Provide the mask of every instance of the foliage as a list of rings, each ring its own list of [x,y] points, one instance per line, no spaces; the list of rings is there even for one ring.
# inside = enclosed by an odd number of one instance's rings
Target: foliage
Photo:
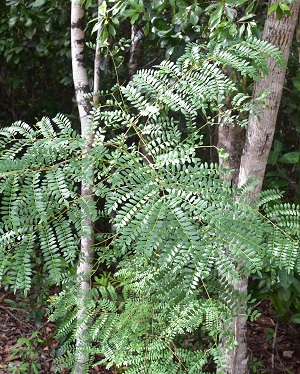
[[[0,21],[0,31],[1,35],[0,46],[0,57],[1,69],[0,73],[1,89],[0,118],[1,126],[6,125],[21,118],[32,121],[38,112],[40,116],[44,113],[53,116],[60,110],[71,112],[72,108],[71,102],[73,93],[71,74],[69,26],[70,20],[68,3],[55,0],[48,1],[40,0],[35,1],[21,0],[5,0],[2,5]]]
[[[24,123],[19,122],[8,128],[1,131],[1,148],[3,149],[1,157],[1,179],[0,192],[2,197],[0,233],[1,237],[1,246],[0,250],[1,264],[0,275],[5,277],[5,283],[10,284],[14,290],[22,289],[27,293],[31,287],[32,276],[36,270],[36,266],[42,266],[43,274],[48,274],[49,280],[52,284],[60,282],[64,274],[63,269],[73,265],[77,255],[77,234],[81,229],[74,234],[73,228],[80,226],[80,213],[83,205],[89,210],[90,202],[79,199],[75,182],[79,180],[79,170],[75,167],[82,166],[79,162],[82,139],[71,129],[71,124],[65,117],[57,116],[54,121],[60,131],[56,134],[50,121],[44,118],[33,128]]]
[[[203,163],[198,155],[203,140],[196,123],[199,111],[210,125],[217,120],[211,115],[223,108],[227,93],[231,92],[235,114],[228,117],[232,124],[239,125],[239,112],[255,111],[255,105],[247,95],[240,93],[223,71],[223,65],[230,66],[246,76],[256,79],[267,72],[264,56],[271,55],[281,63],[282,57],[275,47],[251,37],[247,42],[238,42],[228,48],[214,42],[207,45],[189,44],[184,55],[176,63],[164,61],[154,70],[140,71],[127,86],[119,88],[120,96],[118,101],[115,88],[106,103],[94,109],[90,117],[90,129],[96,133],[93,147],[88,154],[83,154],[84,140],[71,129],[71,122],[59,114],[52,122],[45,117],[33,127],[20,122],[1,131],[1,178],[0,191],[2,198],[0,232],[0,273],[2,281],[17,290],[29,291],[37,260],[41,263],[51,282],[62,285],[62,292],[52,298],[52,319],[61,320],[59,335],[67,337],[63,346],[66,353],[60,361],[60,368],[70,368],[74,360],[73,342],[80,325],[87,324],[89,346],[82,347],[90,356],[85,372],[99,354],[108,366],[125,367],[128,373],[202,373],[211,356],[219,367],[223,367],[218,344],[220,337],[228,333],[226,327],[245,298],[232,290],[231,281],[255,273],[260,274],[266,262],[288,271],[299,270],[298,242],[285,233],[285,224],[290,230],[294,227],[292,210],[270,205],[269,216],[275,211],[280,218],[276,224],[268,221],[247,201],[251,184],[239,190],[219,178],[220,172],[217,165]],[[87,313],[78,321],[77,285],[73,270],[78,254],[78,237],[92,234],[81,224],[83,215],[89,215],[100,224],[111,218],[114,231],[110,234],[99,232],[95,270],[98,280],[86,300]],[[80,196],[77,185],[82,181],[94,186],[93,191],[99,199],[98,203]],[[104,265],[112,272],[117,264],[117,272],[112,275],[97,276],[97,268]],[[184,117],[188,131],[183,131],[177,120],[178,111]],[[279,196],[271,191],[262,201],[266,204]],[[92,181],[88,169],[92,163],[95,171]]]
[[[163,116],[157,125],[156,117],[157,107],[143,99],[141,94],[133,91],[135,82],[122,91],[139,110],[142,116],[153,114],[146,127],[147,149],[153,159],[150,169],[146,167],[136,146],[125,147],[124,139],[112,139],[109,144],[119,144],[119,149],[111,154],[110,165],[114,170],[109,183],[114,194],[108,195],[108,210],[118,208],[115,223],[118,237],[113,243],[115,255],[124,256],[121,274],[124,299],[124,310],[120,317],[127,319],[127,310],[132,314],[132,305],[141,304],[140,314],[147,319],[151,318],[155,334],[166,334],[163,338],[168,347],[176,335],[195,330],[205,315],[205,326],[215,338],[220,331],[219,314],[223,310],[223,321],[228,315],[228,303],[206,300],[206,293],[213,295],[220,286],[216,279],[213,285],[206,284],[211,276],[209,269],[225,276],[231,267],[233,273],[234,268],[222,251],[215,257],[211,253],[220,239],[224,247],[224,232],[230,232],[234,257],[238,255],[235,250],[240,247],[242,257],[250,256],[251,260],[243,271],[250,272],[260,267],[256,247],[260,242],[261,234],[257,244],[251,243],[251,251],[245,249],[250,245],[241,245],[242,238],[227,230],[237,221],[237,232],[244,233],[244,223],[231,215],[236,210],[231,199],[232,190],[217,178],[217,171],[201,164],[195,155],[195,137],[180,146],[181,135],[174,122]],[[2,132],[7,138],[5,143],[4,184],[3,230],[15,231],[4,248],[4,256],[17,238],[17,252],[13,257],[15,261],[22,260],[14,269],[21,269],[16,276],[12,270],[6,269],[9,280],[17,289],[21,286],[28,291],[31,271],[30,252],[36,241],[30,241],[38,231],[46,267],[54,281],[60,281],[62,257],[71,263],[75,255],[74,246],[75,239],[71,234],[68,223],[78,230],[78,219],[80,209],[93,209],[87,205],[80,205],[76,199],[76,192],[68,183],[71,175],[82,173],[87,157],[81,158],[80,140],[72,135],[69,122],[61,117],[54,119],[61,131],[57,135],[47,118],[40,122],[35,131],[24,124],[18,124]],[[187,79],[186,86],[190,88],[196,77],[190,64],[201,68],[204,57],[197,46],[191,46],[177,65],[163,64],[160,75],[166,75],[167,69],[181,80],[181,87],[177,83],[176,91],[183,92],[186,104],[180,95],[167,96],[165,90],[154,97],[174,110],[177,102],[185,104],[182,110],[186,116],[191,116],[187,109],[195,105],[194,91],[187,89],[183,91],[182,78]],[[220,101],[221,77],[224,81],[223,73],[215,68],[212,74],[200,81],[202,86],[205,81],[210,90],[202,90],[203,101]],[[173,366],[176,371],[179,363],[173,365],[173,354],[168,356],[155,338],[152,343],[155,354],[150,357],[149,367],[157,365],[158,359],[162,357],[164,367],[152,369],[157,371],[168,370]],[[103,286],[99,288],[103,298],[96,310],[101,309],[111,313],[116,310],[116,293],[112,287],[108,287],[109,295]],[[121,121],[134,126],[134,118],[120,116],[120,112],[97,111],[93,120],[97,123],[99,115],[106,123]],[[177,354],[185,366],[196,365],[197,370],[205,364],[207,357],[196,354],[179,350]],[[137,76],[136,81],[146,94],[146,83],[157,89],[157,77],[150,73]],[[102,148],[103,136],[100,131],[96,136],[94,151],[97,161]],[[174,282],[174,304],[170,309],[166,291]],[[129,365],[122,358],[107,355],[109,344],[105,350],[107,359],[118,364]],[[108,191],[100,182],[95,189],[95,193],[101,196]],[[186,291],[177,295],[178,291],[175,281],[180,276],[182,285]],[[138,328],[138,337],[147,333],[148,323]],[[140,256],[126,259],[133,246]],[[147,280],[145,290],[140,286],[140,275]],[[27,203],[32,200],[30,212],[23,205],[25,195]],[[163,144],[157,144],[157,136],[162,131]],[[169,331],[165,327],[168,320],[175,320]],[[251,213],[243,206],[242,217]],[[136,221],[131,218],[138,212],[141,220]],[[153,100],[153,95],[148,86],[148,99]],[[180,70],[187,71],[186,77],[180,77]],[[209,64],[203,63],[205,70],[210,73]],[[14,159],[21,154],[19,163],[6,158]],[[32,199],[27,194],[33,185]],[[93,335],[97,338],[98,320]],[[216,355],[215,346],[211,346],[210,352]],[[170,222],[169,228],[162,225],[164,221]],[[15,139],[20,132],[25,139]],[[103,177],[101,167],[96,177]],[[141,365],[133,360],[132,367]],[[166,248],[158,249],[164,241]],[[168,87],[168,79],[163,79],[164,84]],[[154,227],[148,226],[148,221],[153,222]],[[107,306],[106,294],[111,301]],[[64,329],[70,330],[69,321]],[[212,53],[207,56],[208,62],[212,57]],[[223,217],[224,211],[228,211],[228,216]],[[12,262],[6,258],[3,264]],[[137,343],[133,341],[133,353]],[[110,343],[103,339],[104,346]],[[164,286],[157,290],[157,284]],[[106,256],[100,255],[101,262]],[[158,262],[160,269],[154,267]],[[59,254],[59,248],[65,252]],[[56,220],[60,223],[57,229]],[[176,231],[176,241],[173,235]],[[209,96],[203,95],[207,91]],[[91,309],[95,308],[92,302]]]
[[[256,15],[253,11],[256,5],[254,0],[245,6],[246,0],[233,1],[229,0],[221,2],[200,2],[195,0],[165,1],[167,0],[143,1],[131,1],[110,0],[102,2],[101,8],[104,17],[99,23],[94,26],[95,31],[101,23],[102,29],[101,40],[108,41],[110,37],[115,37],[121,24],[127,21],[132,25],[136,25],[143,33],[147,39],[146,44],[151,40],[159,45],[167,58],[173,57],[186,46],[186,43],[192,42],[198,40],[222,40],[229,43],[237,39],[241,40],[245,37],[260,36],[259,28],[255,19]],[[87,8],[92,6],[92,2],[87,0],[86,4]],[[279,5],[283,7],[288,7],[284,4]]]
[[[294,203],[299,204],[300,200],[300,152],[293,151],[291,152],[284,152],[283,148],[283,144],[279,140],[275,139],[273,148],[269,155],[268,162],[268,169],[266,173],[265,184],[265,188],[277,188],[284,192],[289,199]]]
[[[174,372],[201,372],[212,355],[220,367],[218,340],[226,323],[232,316],[231,303],[243,302],[227,285],[228,276],[237,277],[256,272],[261,293],[270,294],[279,306],[277,312],[286,316],[292,309],[294,322],[299,321],[297,226],[299,222],[298,207],[280,205],[278,192],[268,193],[264,207],[268,221],[245,203],[247,189],[239,191],[220,181],[217,166],[203,163],[202,127],[217,123],[217,113],[223,106],[227,91],[233,95],[233,110],[227,118],[233,125],[246,126],[240,114],[258,111],[246,93],[246,84],[266,73],[265,57],[268,52],[281,59],[271,47],[252,37],[260,35],[260,4],[241,0],[210,3],[191,0],[169,1],[109,1],[102,3],[103,24],[93,24],[93,31],[102,26],[102,64],[101,81],[104,92],[114,81],[114,63],[121,81],[126,80],[131,25],[135,25],[144,33],[143,54],[138,66],[151,66],[165,56],[176,61],[189,41],[198,42],[187,46],[186,53],[177,63],[163,62],[158,69],[140,72],[129,85],[112,90],[111,101],[101,97],[102,106],[91,114],[91,130],[97,130],[94,148],[86,158],[82,153],[84,141],[71,128],[70,122],[59,114],[52,123],[46,117],[32,127],[20,122],[1,132],[0,195],[2,202],[0,210],[0,244],[2,285],[28,293],[33,284],[48,287],[55,283],[61,285],[63,292],[53,299],[53,318],[60,318],[61,335],[66,338],[64,364],[71,368],[73,343],[77,328],[76,317],[77,312],[75,266],[77,261],[79,238],[85,229],[81,224],[81,217],[87,212],[95,218],[98,242],[94,279],[86,319],[91,327],[89,352],[91,359],[100,353],[108,366],[116,364],[130,372]],[[9,0],[3,8],[0,25],[1,95],[0,118],[3,124],[20,117],[31,120],[38,113],[71,112],[71,91],[61,85],[70,83],[68,2]],[[277,180],[291,180],[299,171],[299,161],[286,164],[297,153],[286,145],[287,134],[279,153],[276,143],[270,159],[278,174],[268,175],[269,186],[284,188]],[[295,87],[285,98],[282,112],[286,121],[298,126],[298,72],[290,76]],[[82,199],[78,189],[80,181],[89,178],[85,173],[88,163],[93,163],[97,171],[93,180],[96,203]],[[221,70],[229,65],[244,75],[240,82],[232,82]],[[276,11],[278,18],[290,10],[284,2],[278,2],[269,12]],[[91,0],[85,0],[90,20],[96,17],[96,4]],[[46,292],[38,297],[37,304],[44,306]],[[114,59],[105,71],[108,55]],[[236,269],[235,264],[242,259],[242,268]],[[107,232],[110,217],[113,230]],[[246,36],[248,42],[236,43]],[[24,373],[29,370],[24,359]]]
[[[261,276],[254,275],[252,280],[250,289],[255,298],[264,298],[269,297],[276,311],[277,315],[285,320],[289,319],[296,323],[300,323],[299,315],[300,305],[300,280],[299,276],[300,272],[299,263],[296,265],[295,270],[280,266],[275,257],[269,257],[264,267],[264,271]],[[288,203],[281,203],[280,198],[283,193],[273,191],[271,200],[269,200],[270,195],[270,191],[264,191],[262,194],[262,206],[266,214],[266,217],[276,224],[277,227],[285,231],[295,241],[296,245],[293,252],[292,250],[289,255],[291,259],[297,255],[300,238],[300,216],[299,205]],[[279,247],[274,235],[275,241],[268,240],[269,246],[271,248]],[[263,203],[267,200],[268,204]]]
[[[121,81],[128,79],[127,63],[130,55],[128,43],[119,43],[122,38],[125,42],[131,39],[131,26],[134,25],[143,35],[141,42],[142,55],[138,63],[139,67],[151,66],[164,58],[177,59],[183,52],[187,42],[201,41],[205,43],[209,40],[218,40],[228,44],[239,39],[260,35],[261,19],[253,13],[262,14],[253,1],[246,6],[244,1],[208,2],[200,3],[194,0],[167,1],[163,0],[149,1],[130,1],[108,0],[102,2],[101,11],[103,18],[99,21],[97,17],[97,5],[95,1],[85,0],[88,24],[86,28],[88,45],[93,47],[94,32],[100,27],[102,31],[101,35],[102,55],[101,70],[101,83],[104,90],[111,88],[111,83],[116,81],[114,65],[118,66],[118,74]],[[70,52],[70,19],[68,2],[61,3],[57,0],[46,1],[6,0],[1,13],[0,22],[1,37],[0,46],[0,60],[2,68],[0,73],[1,87],[0,120],[3,126],[21,118],[32,123],[36,114],[52,116],[59,111],[66,113],[72,113],[74,109],[72,105],[73,88],[72,87]],[[95,51],[91,50],[86,62],[88,71],[92,69]]]
[[[277,188],[284,192],[284,197],[286,201],[290,201],[299,204],[300,202],[300,174],[299,159],[300,139],[299,134],[300,130],[299,123],[299,117],[300,113],[298,104],[300,95],[299,74],[299,58],[297,50],[297,43],[292,44],[292,51],[290,56],[288,68],[286,76],[286,82],[281,105],[279,112],[273,148],[269,156],[265,182],[264,181],[265,188]]]
[[[23,337],[18,339],[15,347],[11,349],[11,354],[8,360],[13,362],[13,366],[9,364],[8,368],[9,372],[15,374],[23,373],[30,374],[38,374],[41,367],[37,361],[38,357],[37,351],[37,347],[42,341],[38,336],[39,333],[36,331],[29,337]],[[14,359],[15,356],[19,357],[20,362],[21,361],[20,365],[16,366]]]
[[[282,19],[283,15],[285,14],[289,16],[290,14],[290,9],[288,5],[285,3],[288,3],[292,1],[288,1],[284,2],[278,1],[280,2],[275,3],[270,6],[268,10],[268,14],[270,14],[273,12],[275,12],[277,17],[279,20]]]
[[[45,316],[46,309],[48,304],[49,296],[50,292],[51,282],[49,282],[49,278],[42,273],[42,269],[36,268],[34,273],[32,277],[32,282],[34,285],[31,292],[26,296],[26,302],[24,299],[24,293],[22,289],[16,292],[13,299],[6,298],[5,303],[13,310],[20,308],[28,313],[26,320],[34,319],[35,324],[38,328],[42,325],[42,321]],[[10,284],[3,282],[3,287],[7,289]],[[41,260],[37,256],[37,261]]]

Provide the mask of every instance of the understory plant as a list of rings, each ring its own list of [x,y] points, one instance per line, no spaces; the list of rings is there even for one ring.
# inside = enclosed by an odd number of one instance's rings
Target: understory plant
[[[8,369],[9,372],[15,374],[23,373],[30,374],[37,374],[42,367],[38,361],[39,357],[38,350],[38,345],[44,341],[38,337],[39,333],[40,332],[36,331],[29,337],[22,337],[18,339],[15,346],[11,350],[10,355],[8,359],[9,362]],[[19,362],[17,364],[14,357],[17,357]]]
[[[247,126],[243,113],[257,112],[257,106],[225,75],[223,67],[227,66],[254,80],[267,73],[265,58],[269,55],[281,62],[282,56],[275,47],[254,38],[228,46],[212,43],[208,45],[189,44],[184,54],[176,63],[164,61],[157,68],[138,72],[126,86],[115,86],[111,92],[102,93],[100,104],[90,113],[89,124],[95,135],[91,149],[86,151],[85,140],[73,131],[70,121],[60,114],[51,121],[45,117],[34,126],[19,122],[1,131],[0,191],[2,199],[0,210],[0,270],[1,282],[27,293],[32,286],[32,278],[36,270],[36,257],[40,257],[44,273],[56,284],[61,285],[61,292],[51,298],[50,319],[59,321],[58,336],[65,340],[60,349],[64,354],[57,361],[58,371],[73,367],[75,359],[75,340],[82,325],[87,326],[83,356],[90,357],[85,364],[85,371],[100,362],[108,367],[115,366],[129,373],[141,374],[204,373],[211,360],[219,369],[223,367],[219,341],[226,334],[229,346],[234,344],[227,327],[240,306],[251,300],[233,290],[233,282],[254,273],[259,275],[266,264],[288,271],[299,271],[298,241],[285,228],[299,229],[299,217],[292,206],[271,203],[280,199],[279,192],[271,191],[263,196],[260,202],[268,213],[265,217],[258,209],[258,202],[249,203],[248,194],[255,180],[238,189],[219,176],[227,172],[215,164],[209,165],[201,160],[203,144],[201,130],[204,125],[215,125],[220,111],[232,126]],[[79,308],[75,267],[78,258],[79,238],[93,234],[82,223],[84,215],[92,217],[96,235],[94,271],[84,313]],[[94,198],[79,195],[79,186],[82,182],[92,187]],[[224,106],[228,93],[232,98],[232,108],[227,112]],[[248,314],[254,318],[255,314],[249,306]],[[92,164],[93,176],[89,171]]]
[[[250,289],[255,298],[259,299],[268,298],[270,299],[274,308],[277,317],[281,317],[285,321],[290,321],[296,323],[300,323],[300,274],[298,268],[292,269],[283,267],[275,261],[273,257],[267,257],[262,274],[257,274],[253,275],[250,285]],[[292,203],[280,203],[280,199],[283,194],[278,192],[277,200],[273,191],[272,196],[272,203],[264,204],[264,198],[262,198],[262,207],[268,219],[272,222],[276,223],[277,228],[282,230],[298,244],[300,240],[299,220],[300,214],[299,205]],[[265,197],[269,195],[270,191],[264,191],[260,196]],[[290,252],[291,259],[298,254]]]

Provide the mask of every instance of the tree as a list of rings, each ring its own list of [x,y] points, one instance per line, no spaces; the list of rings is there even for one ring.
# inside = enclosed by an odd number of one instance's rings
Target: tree
[[[234,305],[242,315],[236,326],[243,332],[245,300],[238,292],[247,283],[233,284],[236,279],[244,279],[254,271],[260,271],[267,252],[261,238],[266,236],[270,242],[279,240],[279,253],[273,253],[280,265],[292,270],[297,256],[288,261],[280,256],[296,249],[294,242],[265,222],[257,211],[248,205],[249,200],[239,168],[248,158],[250,140],[242,157],[243,138],[240,129],[243,112],[253,112],[255,108],[249,101],[250,95],[238,92],[221,67],[226,66],[236,74],[258,79],[260,72],[265,73],[267,67],[261,55],[267,53],[281,61],[276,49],[249,36],[247,42],[233,40],[239,34],[231,4],[214,4],[206,9],[210,15],[209,26],[212,37],[211,43],[199,45],[189,44],[183,56],[175,63],[164,61],[158,69],[132,74],[137,70],[141,44],[141,29],[167,46],[167,57],[175,53],[174,42],[181,47],[194,38],[202,11],[196,2],[115,2],[111,8],[99,0],[96,25],[97,37],[94,76],[94,91],[100,91],[99,79],[101,67],[100,48],[106,51],[104,58],[115,56],[126,47],[115,40],[121,20],[131,22],[131,47],[127,50],[128,72],[122,75],[133,80],[130,84],[88,96],[89,84],[84,57],[84,12],[82,3],[72,2],[72,42],[74,83],[82,128],[82,139],[71,133],[70,124],[64,117],[58,116],[53,120],[60,130],[54,129],[49,119],[40,120],[35,129],[19,123],[3,132],[3,151],[5,162],[2,166],[3,222],[0,226],[2,270],[15,289],[29,290],[34,267],[32,260],[38,237],[47,269],[56,283],[66,280],[70,283],[54,301],[56,308],[52,318],[64,316],[61,332],[72,333],[65,346],[68,353],[72,353],[72,337],[76,340],[74,358],[64,363],[76,373],[86,372],[94,355],[101,354],[108,365],[130,366],[132,371],[140,374],[141,368],[161,374],[179,370],[204,370],[208,352],[214,357],[220,370],[224,369],[218,345],[218,336],[223,336],[219,322],[220,315],[225,326],[232,317],[230,306]],[[203,125],[214,124],[217,111],[221,117],[236,126],[220,126],[219,143],[229,154],[230,167],[236,170],[232,179],[241,189],[229,185],[214,165],[208,166],[198,157],[203,144],[199,132]],[[226,355],[230,372],[242,373],[246,368],[246,360],[235,358],[238,351],[228,353],[233,341],[225,331]],[[208,343],[196,352],[186,348],[182,342],[188,334],[200,333],[200,325],[206,330]],[[94,264],[103,264],[110,269],[118,268],[118,273],[91,288]],[[96,222],[111,217],[116,233],[97,235],[97,244],[93,240]],[[73,286],[70,267],[76,253],[76,235],[81,237],[81,248],[77,270],[77,280]],[[21,271],[8,270],[7,266],[14,258]],[[36,212],[33,225],[25,201]],[[271,193],[264,200],[280,198],[277,194]],[[238,151],[232,149],[237,139],[240,145]],[[81,193],[77,195],[78,182],[82,183]],[[69,267],[66,276],[62,275],[64,267]],[[251,3],[245,12],[251,16]],[[220,20],[226,15],[226,27]],[[254,226],[252,231],[246,226],[249,222]],[[254,28],[249,21],[247,30]],[[91,109],[91,98],[96,108]],[[181,292],[178,281],[186,292]],[[16,254],[10,257],[12,247]],[[237,21],[243,26],[242,18]]]
[[[71,41],[72,61],[73,79],[80,119],[81,127],[81,135],[85,140],[85,144],[83,157],[88,158],[86,163],[88,171],[86,180],[82,180],[81,185],[81,198],[84,200],[94,200],[93,187],[94,169],[92,160],[89,160],[89,152],[93,149],[94,135],[94,129],[88,120],[88,116],[91,114],[92,108],[90,100],[86,95],[90,92],[88,75],[86,67],[85,56],[85,22],[83,5],[81,1],[76,0],[72,0],[71,4]],[[91,286],[91,279],[93,270],[94,252],[94,224],[92,214],[82,213],[82,228],[80,252],[77,269],[79,287],[78,298],[78,319],[80,328],[76,332],[76,359],[74,373],[79,374],[84,373],[88,360],[88,355],[84,353],[88,342],[86,339],[88,325],[80,323],[84,320],[87,309],[87,296]],[[99,46],[101,37],[101,23],[103,16],[102,1],[98,0],[98,27],[96,43],[94,69],[94,79],[93,83],[95,92],[99,91],[100,87],[100,50]],[[94,105],[98,105],[98,97],[94,95]]]
[[[267,18],[264,26],[263,39],[279,47],[283,53],[286,63],[285,68],[282,68],[277,62],[272,59],[268,59],[268,75],[255,83],[253,93],[253,100],[262,92],[272,91],[266,98],[266,104],[261,108],[261,112],[258,116],[250,114],[249,121],[246,133],[237,126],[233,127],[222,123],[219,127],[219,147],[224,148],[229,155],[229,159],[228,164],[229,168],[234,170],[232,178],[232,182],[242,186],[251,178],[255,178],[257,182],[249,197],[254,198],[258,197],[262,187],[268,157],[271,149],[282,92],[290,48],[298,18],[300,1],[297,1],[290,6],[290,14],[284,14],[280,20],[276,12],[270,12]],[[232,350],[225,350],[225,355],[228,368],[226,373],[235,374],[245,374],[249,372],[248,365],[248,353],[246,339],[246,320],[243,310],[241,310],[232,327],[238,345]],[[243,279],[235,286],[238,291],[247,294],[247,279]],[[269,1],[269,10],[278,5],[277,1]],[[222,159],[221,163],[224,164]]]
[[[116,211],[114,222],[117,231],[109,243],[97,249],[101,260],[111,263],[112,257],[117,259],[119,270],[113,279],[100,282],[89,302],[90,306],[87,316],[90,338],[96,348],[89,348],[90,355],[99,354],[108,365],[126,366],[134,373],[148,372],[159,373],[177,372],[180,368],[187,372],[194,370],[201,372],[207,362],[208,353],[213,356],[220,369],[224,370],[224,363],[220,354],[217,335],[222,335],[220,317],[227,323],[245,298],[232,289],[230,281],[259,270],[266,254],[262,239],[272,226],[265,225],[260,214],[248,204],[246,191],[237,191],[226,182],[215,179],[215,167],[210,168],[197,159],[194,153],[199,144],[197,131],[191,132],[182,144],[180,140],[182,135],[176,125],[165,113],[169,110],[176,111],[180,108],[192,130],[197,110],[206,111],[206,103],[214,104],[217,109],[221,88],[225,98],[227,90],[232,93],[236,111],[253,110],[245,95],[240,95],[218,65],[226,63],[234,66],[245,74],[255,74],[256,69],[242,60],[237,63],[236,56],[252,56],[258,63],[262,52],[272,48],[267,43],[254,41],[246,43],[234,44],[224,57],[224,49],[218,45],[203,52],[203,47],[191,45],[177,64],[163,63],[158,71],[139,72],[128,86],[122,88],[123,96],[129,100],[130,106],[124,106],[124,100],[115,107],[109,98],[102,112],[100,107],[97,116],[98,120],[106,126],[114,125],[116,129],[127,129],[125,135],[108,140],[105,145],[114,149],[110,157],[110,164],[114,171],[107,179],[109,188],[99,182],[94,192],[100,195],[106,190],[107,212]],[[203,349],[196,352],[182,347],[177,339],[188,332],[195,332],[202,324],[212,341]],[[54,316],[68,308],[68,314],[76,305],[63,294],[56,301]],[[142,140],[147,133],[144,156],[130,140],[132,136],[130,129]],[[287,236],[283,235],[280,246],[287,241]],[[219,248],[226,248],[227,243],[230,249],[225,253]],[[130,114],[132,105],[138,114]],[[245,105],[239,107],[238,102],[246,101]],[[150,116],[145,126],[144,116]],[[285,264],[289,269],[294,262]],[[225,329],[226,339],[230,336]],[[270,236],[270,243],[275,240]]]

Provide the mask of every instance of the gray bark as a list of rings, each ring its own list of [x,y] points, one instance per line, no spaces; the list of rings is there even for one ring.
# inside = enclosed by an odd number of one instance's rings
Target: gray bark
[[[99,27],[97,31],[96,45],[94,63],[94,75],[93,86],[93,90],[95,94],[93,97],[93,102],[96,107],[99,103],[99,95],[96,93],[100,91],[100,80],[101,66],[100,45],[99,41],[100,41],[102,29],[102,23],[100,23],[101,17],[102,19],[102,14],[100,10],[100,6],[103,2],[103,0],[98,0],[98,19]]]
[[[84,51],[85,43],[85,39],[84,26],[85,28],[84,10],[79,0],[72,0],[71,4],[71,42],[72,64],[73,80],[79,114],[81,125],[81,130],[83,137],[87,132],[87,125],[88,127],[87,117],[91,110],[90,102],[83,96],[89,92],[89,85],[87,72],[85,64],[85,56]]]
[[[282,69],[274,59],[268,57],[268,62],[269,74],[264,78],[254,84],[253,98],[257,97],[260,91],[265,91],[271,88],[271,92],[266,99],[267,107],[262,108],[261,114],[259,118],[252,115],[249,116],[249,122],[245,146],[241,160],[238,185],[241,186],[251,177],[256,177],[258,182],[252,193],[253,198],[257,197],[262,187],[267,161],[272,144],[281,97],[285,78],[286,68]],[[268,16],[264,26],[263,39],[279,47],[287,62],[289,55],[292,41],[298,17],[300,1],[298,0],[295,3],[289,4],[291,11],[291,16],[285,16],[280,20],[277,19],[275,11]],[[276,2],[276,0],[270,0],[269,6]]]
[[[219,162],[220,170],[226,169],[230,171],[220,176],[224,178],[233,184],[237,184],[241,157],[245,142],[245,129],[237,125],[227,124],[226,121],[226,117],[222,116],[221,112],[219,116],[218,134],[218,138],[217,149],[223,149],[229,156],[225,159],[220,157]],[[225,111],[231,109],[231,97],[227,94],[226,104],[224,108]]]
[[[77,104],[79,112],[81,127],[81,134],[86,139],[85,154],[91,149],[93,141],[93,134],[89,131],[88,116],[91,110],[90,101],[83,96],[89,92],[89,85],[87,71],[85,65],[85,37],[84,28],[85,24],[84,17],[84,10],[80,1],[76,0],[72,0],[71,7],[71,45],[72,61],[73,79]],[[78,298],[78,322],[81,327],[77,329],[76,344],[76,360],[73,372],[75,374],[80,374],[84,372],[84,368],[87,361],[88,357],[85,351],[86,345],[86,337],[87,325],[80,323],[86,312],[86,305],[85,301],[90,287],[90,277],[92,272],[93,252],[94,237],[93,236],[93,223],[91,217],[83,215],[82,222],[82,228],[90,232],[90,234],[81,236],[81,245],[78,265],[77,266],[77,277],[79,285]],[[92,199],[92,188],[88,184],[83,182],[81,188],[81,197],[89,196]],[[92,176],[93,169],[88,171]]]
[[[143,33],[138,27],[138,26],[134,24],[134,25],[131,26],[131,36],[130,55],[128,65],[128,73],[130,78],[133,78],[132,77],[137,70],[139,65],[139,60],[141,56],[141,42],[143,38],[144,34]]]
[[[268,64],[269,72],[267,76],[254,84],[253,97],[255,99],[261,91],[272,89],[266,100],[267,106],[261,109],[261,114],[259,118],[252,115],[249,116],[249,120],[248,129],[246,135],[245,144],[240,161],[238,177],[235,173],[232,177],[237,183],[239,187],[243,186],[251,177],[255,177],[258,183],[252,191],[249,200],[258,197],[262,187],[268,157],[272,144],[282,92],[286,70],[281,68],[274,59],[268,58]],[[280,20],[278,20],[275,13],[271,13],[267,18],[264,26],[263,39],[279,47],[283,53],[287,62],[298,17],[300,0],[298,0],[294,3],[290,4],[291,16],[285,16]],[[244,310],[240,310],[230,327],[238,344],[230,350],[223,345],[223,353],[227,366],[225,371],[218,371],[227,374],[249,374],[248,359],[248,354],[246,334],[246,324],[245,311],[247,307],[246,304]],[[237,165],[236,152],[234,148],[236,144],[240,145],[242,140],[237,141],[239,135],[237,131],[225,125],[221,125],[219,132],[219,145],[230,153],[229,166],[235,170],[238,170]],[[242,294],[247,295],[248,279],[243,279],[234,285],[234,288]],[[277,1],[271,0],[269,3],[269,7]]]
[[[229,154],[228,159],[220,158],[219,162],[220,169],[229,169],[230,171],[224,174],[221,174],[221,178],[227,180],[232,184],[237,184],[238,180],[239,170],[242,152],[245,142],[245,129],[244,129],[237,125],[226,124],[222,115],[219,116],[218,137],[218,149],[223,148],[225,152]],[[246,335],[246,319],[243,311],[236,311],[237,315],[233,320],[229,327],[223,327],[229,329],[238,343],[238,345],[228,349],[226,337],[223,337],[221,341],[222,357],[227,366],[226,374],[244,374],[248,373],[248,359]],[[247,290],[248,280],[246,279],[232,284],[234,290],[237,290],[247,296]],[[226,109],[228,109],[230,105],[230,96],[227,99]],[[218,369],[217,373],[222,374],[224,373],[224,369]],[[227,282],[232,283],[229,278]]]
[[[218,140],[217,149],[223,148],[225,152],[229,154],[228,159],[220,158],[219,163],[221,169],[229,169],[230,171],[228,175],[226,173],[226,179],[231,181],[233,184],[237,184],[239,171],[240,161],[245,140],[245,129],[237,125],[229,125],[225,123],[219,123]]]

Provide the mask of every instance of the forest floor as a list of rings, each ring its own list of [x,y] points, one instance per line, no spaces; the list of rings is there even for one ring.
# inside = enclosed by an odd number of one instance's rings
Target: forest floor
[[[39,334],[35,336],[37,329],[35,319],[29,317],[29,310],[26,306],[27,301],[23,299],[23,304],[16,303],[13,294],[5,292],[0,290],[0,374],[14,373],[37,374],[47,374],[54,373],[55,367],[53,358],[60,342],[55,337],[56,328],[54,324],[46,321],[42,322],[38,329]],[[268,300],[264,300],[256,307],[262,314],[256,321],[248,323],[248,337],[251,362],[251,373],[266,374],[300,374],[300,326],[292,323],[284,323],[275,317],[271,304]],[[106,370],[103,366],[98,366],[89,372],[95,374],[115,374],[114,370]],[[67,374],[67,370],[61,373]]]

